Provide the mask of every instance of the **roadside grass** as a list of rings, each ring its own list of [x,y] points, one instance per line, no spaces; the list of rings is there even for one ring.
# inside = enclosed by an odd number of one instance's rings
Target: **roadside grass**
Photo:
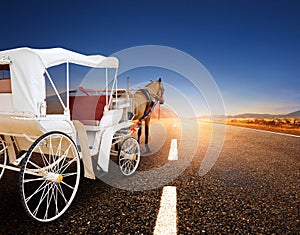
[[[300,135],[300,119],[288,118],[257,118],[227,118],[226,120],[226,124],[235,126],[239,126],[256,129],[265,130],[275,132],[285,133],[287,134]]]

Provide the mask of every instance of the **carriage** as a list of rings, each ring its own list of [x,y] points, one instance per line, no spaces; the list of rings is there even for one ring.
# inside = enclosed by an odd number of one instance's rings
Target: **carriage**
[[[118,89],[117,72],[119,63],[117,58],[98,55],[87,56],[61,48],[43,49],[19,48],[0,52],[0,179],[6,170],[19,171],[19,179],[21,199],[27,214],[34,219],[43,222],[53,221],[61,216],[72,203],[78,188],[82,167],[85,177],[95,179],[95,164],[92,160],[94,156],[96,160],[96,168],[104,172],[108,172],[111,154],[117,155],[120,171],[126,176],[133,174],[139,165],[140,157],[140,148],[138,142],[131,135],[137,129],[133,126],[132,117],[133,108],[132,101],[125,90]],[[102,90],[87,90],[82,87],[75,92],[70,91],[70,64],[85,66],[103,71],[105,81],[106,87]],[[48,71],[48,69],[59,65],[65,66],[65,92],[61,93]],[[47,97],[46,86],[47,82],[51,86],[61,111],[51,112],[51,104]],[[120,92],[126,95],[119,96]]]

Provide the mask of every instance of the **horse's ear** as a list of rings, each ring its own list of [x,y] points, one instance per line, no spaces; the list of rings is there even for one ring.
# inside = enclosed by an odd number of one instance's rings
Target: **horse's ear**
[[[158,82],[161,82],[162,80],[163,79],[159,78]]]

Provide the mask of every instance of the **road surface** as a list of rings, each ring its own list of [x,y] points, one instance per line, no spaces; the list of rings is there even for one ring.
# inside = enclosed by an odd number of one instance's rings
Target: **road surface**
[[[126,181],[120,181],[120,188],[108,184],[114,180],[105,182],[97,180],[82,179],[76,197],[71,206],[63,216],[56,221],[46,224],[33,221],[27,216],[22,206],[19,194],[17,173],[6,171],[0,182],[0,234],[153,234],[156,226],[161,204],[164,186],[171,186],[176,188],[176,212],[177,219],[175,223],[177,234],[235,234],[300,234],[300,198],[300,138],[269,133],[231,126],[227,126],[224,144],[221,152],[216,162],[210,171],[203,176],[199,175],[200,166],[209,148],[211,132],[211,124],[188,121],[181,123],[171,120],[162,120],[158,122],[153,122],[151,129],[151,146],[153,153],[142,158],[138,171],[143,177],[136,178],[131,177]],[[172,139],[176,139],[178,144],[178,161],[169,161],[168,156]],[[199,133],[194,129],[199,125]]]

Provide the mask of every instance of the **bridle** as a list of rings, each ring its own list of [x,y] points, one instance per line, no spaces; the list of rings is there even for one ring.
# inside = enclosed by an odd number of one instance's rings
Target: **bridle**
[[[156,102],[160,102],[160,104],[163,100],[164,101],[163,95],[164,93],[164,88],[162,82],[159,82],[159,88],[156,94],[152,89],[148,88],[150,87],[145,87],[145,88],[149,93],[152,99],[152,95],[154,98],[152,101]],[[160,92],[160,96],[159,94]]]

